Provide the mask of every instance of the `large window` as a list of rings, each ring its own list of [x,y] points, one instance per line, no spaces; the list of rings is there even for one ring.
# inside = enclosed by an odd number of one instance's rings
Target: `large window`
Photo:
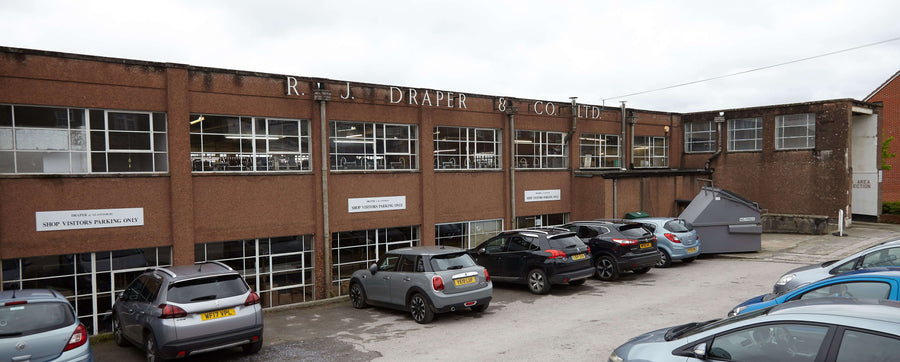
[[[758,118],[749,118],[728,120],[728,149],[730,152],[737,151],[758,151],[762,149],[762,119]]]
[[[315,283],[313,263],[314,256],[313,239],[311,235],[229,241],[200,244],[195,245],[195,262],[220,261],[239,271],[254,291],[259,293],[264,307],[268,307],[309,301],[314,299],[314,287]]]
[[[515,149],[516,149],[515,160],[515,167],[521,169],[564,169],[568,167],[568,149],[565,140],[565,133],[558,132],[540,131],[516,130]]]
[[[599,168],[616,168],[620,167],[619,162],[620,150],[619,135],[612,135],[589,133],[582,133],[580,137],[580,148],[581,152],[579,156],[581,160],[580,164],[580,168],[584,169]]]
[[[458,127],[438,126],[434,128],[434,151],[435,169],[499,169],[501,165],[501,139],[499,130],[493,129]]]
[[[35,288],[48,288],[56,290],[63,294],[75,308],[78,319],[87,326],[89,333],[94,335],[111,331],[111,310],[117,294],[121,293],[136,277],[149,267],[166,266],[171,265],[172,256],[170,247],[105,251],[88,253],[53,255],[14,259],[3,259],[0,263],[2,267],[2,277],[0,277],[0,290],[11,290]]]
[[[556,214],[550,214],[516,217],[516,228],[539,227],[561,225],[569,222],[569,213],[560,213]]]
[[[464,222],[437,224],[435,227],[436,245],[451,246],[466,249],[479,245],[482,242],[502,231],[503,225],[502,219],[495,219],[493,220],[474,221]]]
[[[330,126],[330,162],[332,170],[417,170],[417,125],[338,121],[331,121]]]
[[[259,171],[311,171],[309,126],[307,120],[279,119],[271,118],[190,114],[191,156],[194,171],[226,171],[236,172]]]
[[[810,149],[815,148],[815,115],[812,113],[800,114],[776,116],[776,136],[775,138],[777,150],[786,149]]]
[[[711,152],[715,151],[716,145],[716,130],[713,121],[696,121],[692,122],[687,122],[684,124],[685,130],[685,152],[690,153],[694,153]]]
[[[0,174],[67,174],[163,172],[168,171],[165,114],[161,113],[15,105],[0,105]]]
[[[416,246],[420,244],[419,230],[417,226],[352,231],[332,233],[332,281],[333,293],[341,295],[346,294],[353,271],[367,268],[378,260],[387,251],[398,248]]]
[[[639,136],[635,136],[632,155],[632,160],[634,167],[641,168],[663,168],[668,167],[669,163],[668,156],[668,149],[667,138],[663,137]]]

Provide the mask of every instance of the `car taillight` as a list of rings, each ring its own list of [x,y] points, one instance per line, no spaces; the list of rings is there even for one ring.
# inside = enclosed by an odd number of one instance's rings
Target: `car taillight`
[[[681,243],[681,241],[676,235],[669,233],[665,233],[664,236],[671,241],[675,243]]]
[[[436,291],[443,291],[444,289],[444,284],[442,278],[439,276],[433,276],[432,280],[433,288]]]
[[[27,304],[27,301],[22,300],[20,301],[13,301],[4,303],[4,306],[19,305],[23,304]]]
[[[484,269],[485,281],[490,283],[491,279],[487,269]]]
[[[251,292],[246,299],[244,303],[245,306],[249,306],[260,303],[260,299],[259,297],[255,292]]]
[[[66,351],[77,348],[85,344],[88,340],[87,330],[84,324],[79,324],[76,328],[64,349]]]
[[[549,249],[545,251],[549,253],[550,253],[549,259],[560,258],[565,258],[567,255],[563,252],[558,250],[550,249]]]
[[[157,306],[162,309],[162,313],[159,317],[160,319],[164,319],[179,318],[184,317],[187,315],[186,311],[181,308],[177,306],[165,304],[160,304],[162,305]]]
[[[631,246],[639,244],[638,240],[630,239],[625,239],[615,238],[611,240],[620,245],[627,246]]]

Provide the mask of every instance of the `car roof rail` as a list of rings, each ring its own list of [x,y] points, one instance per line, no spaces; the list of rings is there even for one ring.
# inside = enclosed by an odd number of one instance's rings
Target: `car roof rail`
[[[177,277],[177,276],[174,272],[169,269],[161,267],[152,267],[145,270],[147,271],[158,272],[162,272],[167,274],[173,278]]]
[[[210,260],[212,261],[207,261],[203,262],[195,263],[195,265],[198,265],[200,269],[202,269],[202,265],[206,264],[210,264],[217,265],[227,270],[233,271],[234,269],[222,262],[214,260]]]

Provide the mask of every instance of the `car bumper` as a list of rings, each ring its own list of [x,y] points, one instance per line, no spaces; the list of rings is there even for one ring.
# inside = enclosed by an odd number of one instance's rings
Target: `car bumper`
[[[492,298],[492,283],[488,283],[485,287],[470,291],[461,293],[450,294],[436,293],[431,296],[431,301],[435,311],[440,312],[445,312],[460,309],[490,302]],[[473,302],[475,304],[469,304]]]
[[[692,246],[685,246],[673,247],[670,252],[670,260],[679,260],[699,256],[701,252],[700,245],[699,243]],[[692,253],[687,251],[693,249]]]
[[[160,352],[165,358],[170,359],[176,358],[183,351],[185,356],[209,352],[221,349],[235,347],[253,342],[253,338],[258,337],[261,341],[263,333],[263,325],[261,324],[251,328],[228,332],[210,332],[215,334],[211,336],[186,340],[180,340],[168,343],[160,346]]]
[[[577,280],[586,279],[590,277],[594,274],[594,269],[592,265],[586,268],[568,272],[556,272],[549,276],[550,282],[552,284],[561,284],[566,283]]]
[[[647,268],[648,267],[654,267],[659,260],[659,256],[658,252],[653,252],[636,255],[633,255],[617,260],[618,264],[618,268],[620,271],[624,271]]]

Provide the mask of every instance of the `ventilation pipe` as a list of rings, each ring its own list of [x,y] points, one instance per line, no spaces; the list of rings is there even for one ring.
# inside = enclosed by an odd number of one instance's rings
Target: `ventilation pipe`
[[[516,218],[516,191],[515,172],[516,168],[515,151],[515,124],[514,117],[518,110],[517,106],[513,106],[512,99],[506,99],[505,109],[508,119],[510,134],[509,150],[510,160],[509,168],[510,170],[510,200],[511,220],[512,229],[518,228]]]
[[[626,147],[625,143],[626,135],[626,101],[621,101],[621,138],[620,143],[621,147],[620,154],[620,170],[626,170]]]
[[[707,160],[705,164],[705,169],[709,171],[711,162],[715,159],[721,154],[722,150],[722,125],[725,121],[724,112],[719,112],[718,116],[714,117],[714,121],[716,125],[716,138],[717,149]]]

